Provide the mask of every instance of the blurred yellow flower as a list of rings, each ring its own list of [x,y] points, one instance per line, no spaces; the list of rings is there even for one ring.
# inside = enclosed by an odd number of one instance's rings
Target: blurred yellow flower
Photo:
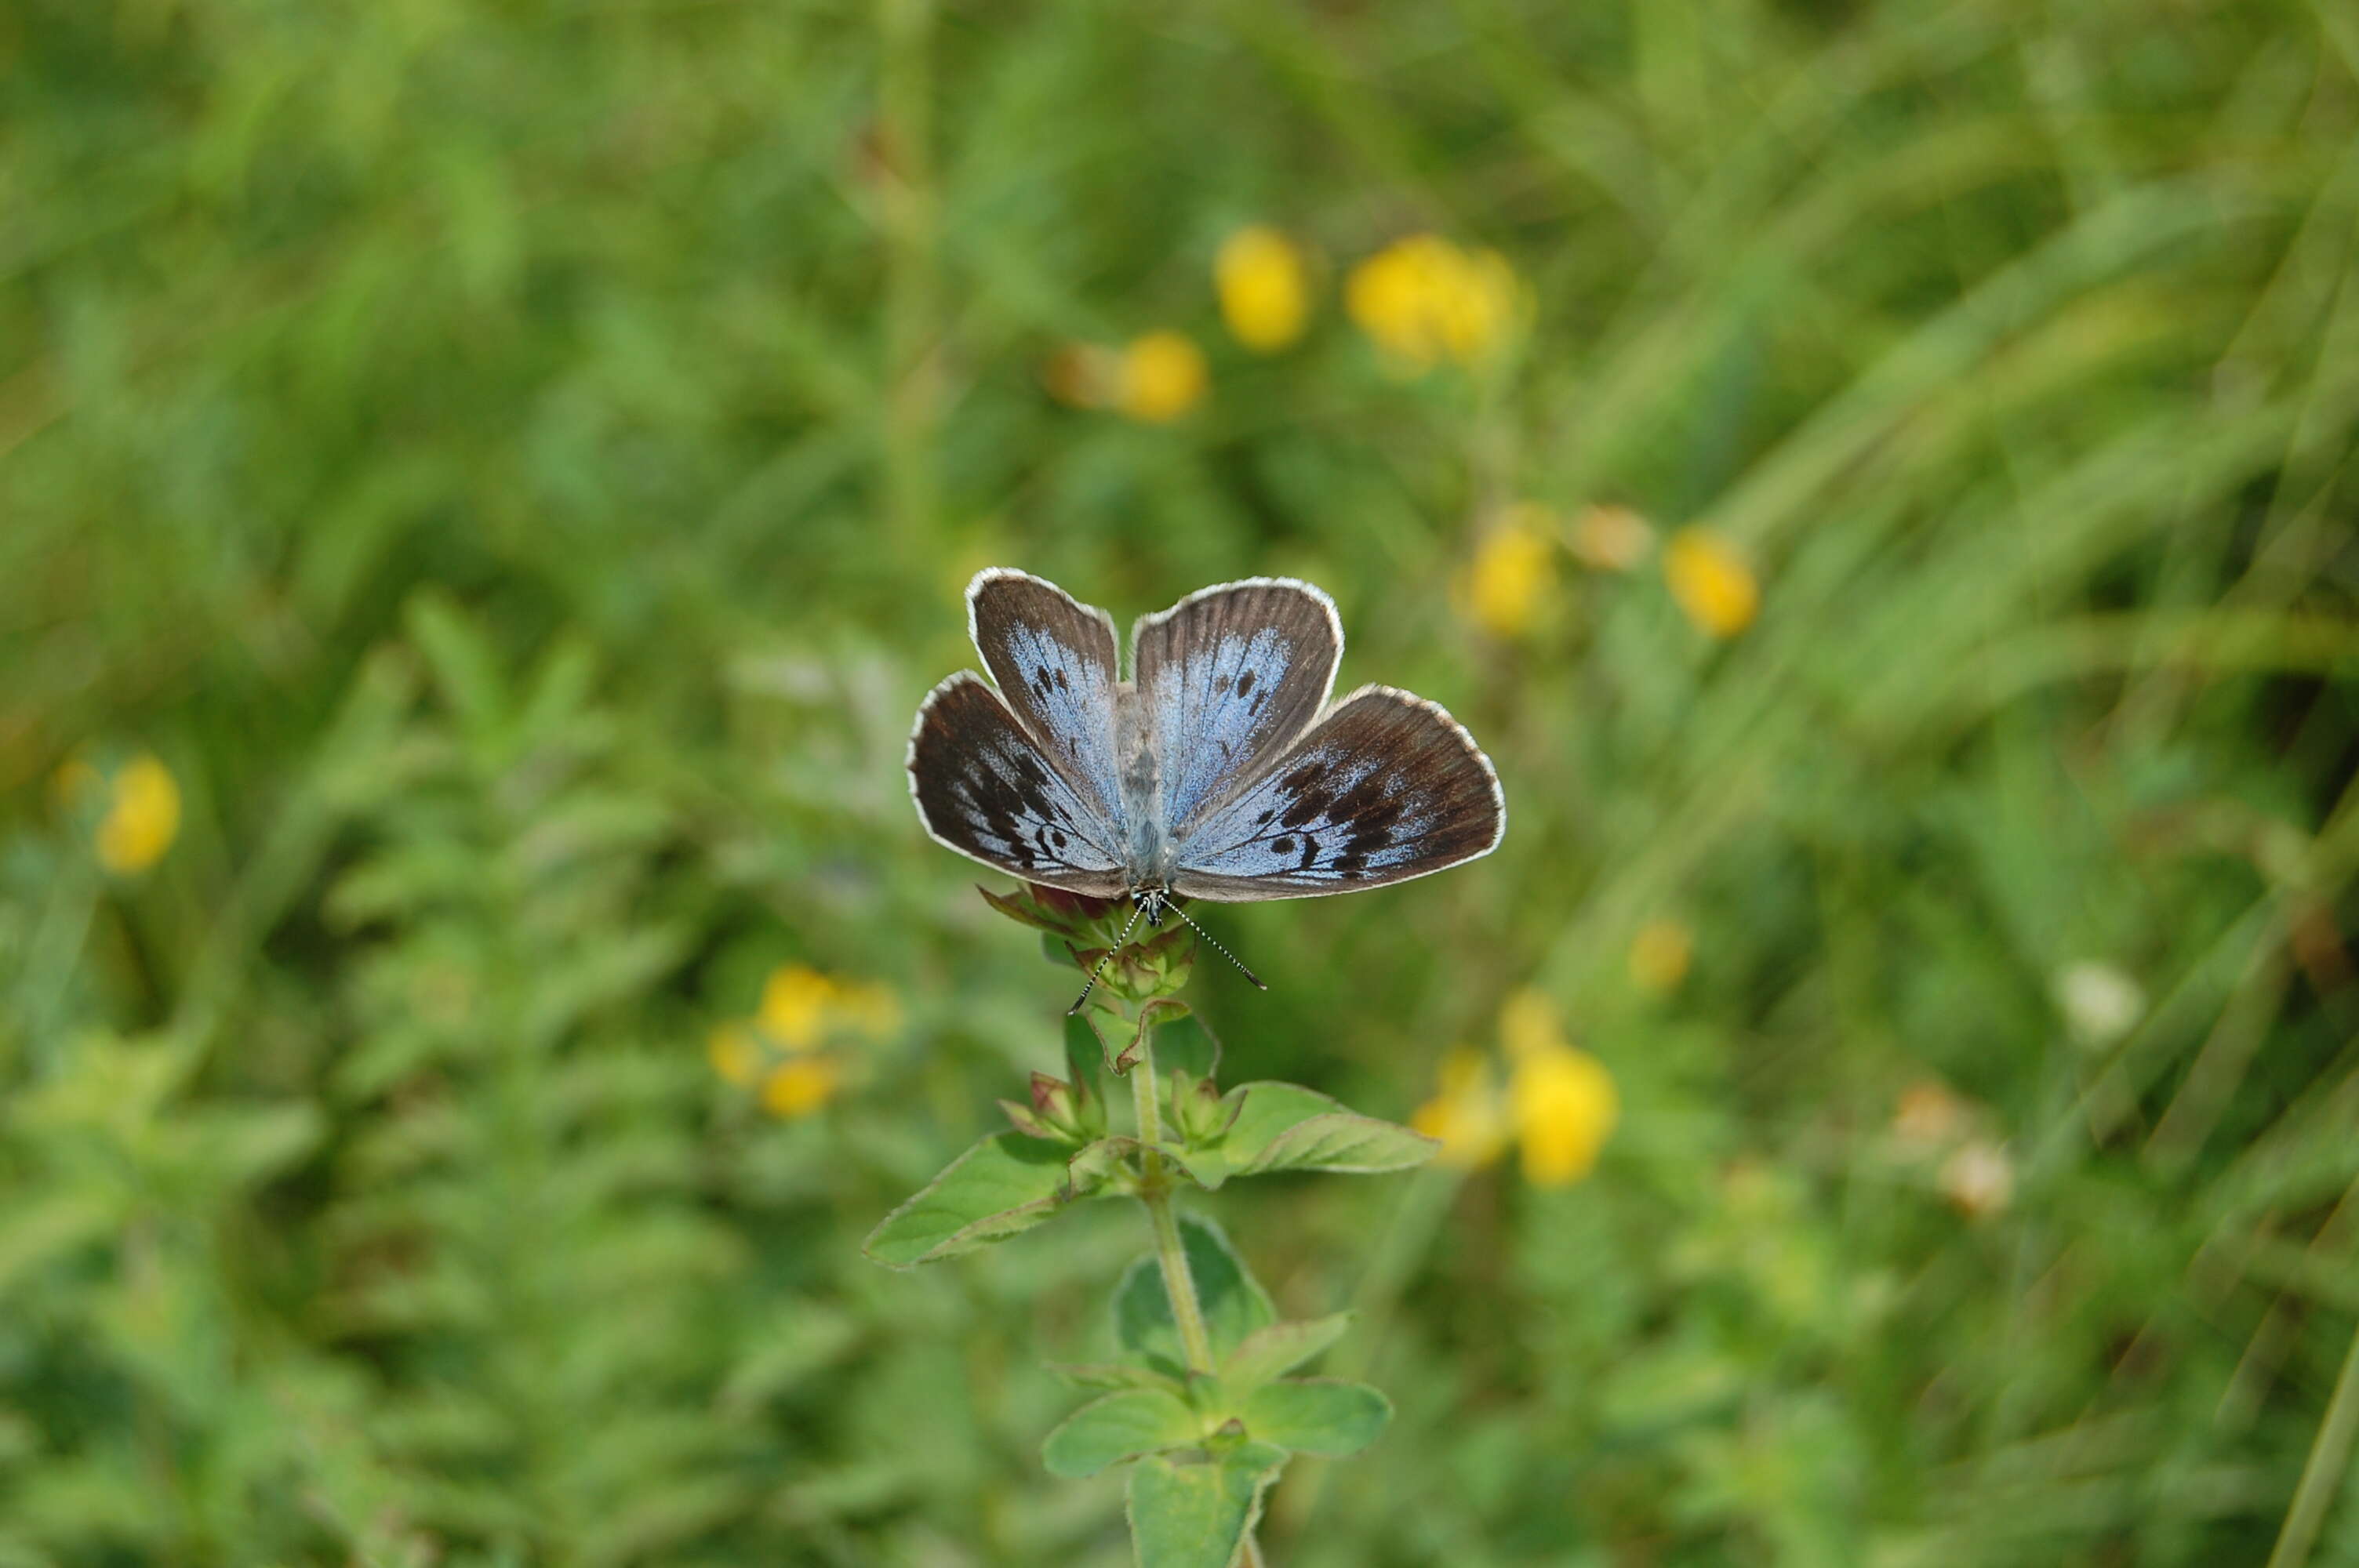
[[[1546,508],[1532,503],[1518,503],[1506,509],[1499,522],[1478,542],[1473,559],[1459,580],[1459,597],[1465,614],[1493,635],[1506,640],[1515,637],[1529,629],[1555,580],[1554,519]]]
[[[1634,983],[1644,991],[1658,994],[1668,993],[1682,982],[1691,964],[1693,935],[1685,924],[1673,919],[1656,919],[1646,923],[1634,936],[1627,957],[1627,969]]]
[[[1733,548],[1717,535],[1699,528],[1684,528],[1673,535],[1666,548],[1663,568],[1669,589],[1681,610],[1698,629],[1715,638],[1730,638],[1745,630],[1755,619],[1760,603],[1757,579]]]
[[[1346,281],[1345,304],[1351,318],[1392,362],[1408,372],[1422,373],[1447,358],[1470,368],[1487,361],[1510,341],[1529,311],[1524,289],[1506,259],[1491,250],[1467,251],[1434,234],[1404,237],[1356,265]]]
[[[95,800],[100,813],[93,830],[93,847],[102,867],[117,875],[133,875],[148,870],[168,852],[177,838],[181,816],[181,796],[171,773],[153,755],[142,752],[108,776],[82,758],[71,759],[58,769],[51,784],[56,798],[70,810]]]
[[[1416,1111],[1410,1125],[1417,1130],[1443,1141],[1439,1162],[1464,1171],[1485,1165],[1502,1154],[1511,1134],[1520,1145],[1522,1172],[1534,1185],[1555,1186],[1575,1183],[1589,1173],[1619,1117],[1618,1095],[1609,1073],[1595,1057],[1567,1044],[1553,1001],[1527,987],[1512,994],[1502,1007],[1498,1032],[1512,1069],[1504,1093],[1483,1053],[1462,1047],[1452,1051],[1442,1062],[1437,1095]]]
[[[775,1115],[796,1118],[819,1108],[840,1090],[847,1076],[840,1047],[849,1039],[873,1041],[888,1037],[901,1026],[898,1000],[883,984],[843,980],[799,963],[779,966],[768,976],[754,1019],[721,1025],[708,1036],[707,1057],[717,1076],[735,1087],[757,1089],[762,1105]]]
[[[1623,505],[1593,504],[1584,509],[1572,522],[1569,545],[1576,559],[1597,570],[1628,571],[1636,567],[1653,547],[1655,535],[1653,527],[1635,510]]]
[[[832,1060],[822,1056],[794,1056],[776,1066],[763,1081],[760,1097],[764,1108],[777,1117],[788,1118],[801,1117],[820,1108],[834,1095],[841,1083],[841,1068]]]
[[[1502,1044],[1510,1061],[1518,1061],[1567,1044],[1555,1002],[1536,988],[1523,987],[1511,993],[1501,1007],[1498,1026]]]
[[[1122,351],[1116,374],[1115,405],[1128,417],[1147,423],[1169,423],[1181,417],[1201,403],[1209,387],[1209,373],[1204,354],[1189,337],[1167,330],[1149,332],[1133,340]]]
[[[1538,1186],[1560,1186],[1576,1182],[1589,1174],[1619,1118],[1619,1097],[1609,1072],[1594,1056],[1567,1044],[1538,1050],[1516,1063],[1510,1087],[1525,1177]]]
[[[1223,317],[1232,335],[1245,347],[1265,354],[1286,348],[1302,336],[1310,310],[1310,268],[1303,251],[1279,232],[1261,224],[1239,229],[1223,243],[1214,259],[1215,284]]]
[[[1506,1145],[1507,1129],[1505,1108],[1491,1066],[1481,1052],[1463,1046],[1453,1049],[1440,1065],[1438,1093],[1412,1114],[1411,1129],[1443,1144],[1437,1162],[1459,1170],[1474,1170],[1495,1160]]]
[[[756,1017],[757,1024],[777,1048],[791,1052],[805,1051],[818,1045],[826,1013],[836,995],[836,983],[820,972],[799,964],[784,966],[773,971],[766,982]]]

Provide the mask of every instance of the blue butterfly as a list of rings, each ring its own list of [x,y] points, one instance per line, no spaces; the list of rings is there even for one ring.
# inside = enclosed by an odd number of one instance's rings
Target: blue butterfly
[[[1343,643],[1340,617],[1327,594],[1299,579],[1258,578],[1206,588],[1133,626],[1129,680],[1120,678],[1112,617],[1017,569],[988,568],[967,588],[970,634],[997,687],[963,670],[938,685],[920,706],[906,763],[919,819],[935,841],[1017,878],[1100,898],[1127,898],[1155,924],[1174,895],[1232,902],[1342,893],[1426,875],[1487,854],[1505,834],[1505,799],[1494,767],[1469,734],[1438,705],[1390,687],[1368,686],[1328,702]]]

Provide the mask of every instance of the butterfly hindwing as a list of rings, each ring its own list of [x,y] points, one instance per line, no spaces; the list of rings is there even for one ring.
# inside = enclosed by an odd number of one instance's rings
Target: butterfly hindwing
[[[1179,839],[1175,892],[1212,901],[1253,901],[1355,891],[1427,874],[1488,853],[1504,833],[1506,807],[1495,771],[1470,736],[1439,706],[1394,688],[1368,686],[1344,698],[1251,784],[1214,808]]]
[[[1340,620],[1329,596],[1307,583],[1287,579],[1256,579],[1224,584],[1191,594],[1166,611],[1140,618],[1133,633],[1134,683],[1156,739],[1168,832],[1177,841],[1274,760],[1309,727],[1327,700],[1343,648]]]
[[[1081,604],[1056,586],[1020,571],[995,568],[978,574],[967,590],[973,640],[1008,708],[1103,821],[1119,826],[1122,815],[1115,752],[1116,646],[1112,621],[1103,610]]]
[[[1002,698],[973,673],[961,672],[936,687],[920,708],[907,758],[912,795],[925,828],[940,843],[1019,878],[1098,897],[1117,897],[1126,890],[1117,831],[1016,719]]]

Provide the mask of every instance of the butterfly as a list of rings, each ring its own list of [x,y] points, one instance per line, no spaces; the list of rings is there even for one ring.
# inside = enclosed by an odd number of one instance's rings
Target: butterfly
[[[1016,569],[985,568],[966,589],[970,635],[997,688],[964,670],[938,684],[919,708],[906,762],[913,800],[926,832],[941,845],[1021,879],[1103,899],[1127,898],[1155,925],[1175,895],[1224,903],[1342,893],[1420,877],[1487,854],[1505,834],[1505,798],[1494,766],[1465,730],[1437,704],[1386,686],[1364,686],[1330,703],[1343,642],[1341,619],[1328,594],[1297,579],[1256,578],[1208,587],[1133,625],[1127,680],[1119,670],[1113,619],[1044,579]]]

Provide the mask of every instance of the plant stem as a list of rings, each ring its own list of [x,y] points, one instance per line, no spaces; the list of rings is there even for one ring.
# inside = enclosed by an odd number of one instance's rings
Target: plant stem
[[[1154,1229],[1160,1269],[1190,1371],[1210,1375],[1215,1370],[1214,1355],[1171,1200],[1171,1183],[1164,1159],[1154,1146],[1159,1141],[1160,1125],[1151,1023],[1142,1022],[1134,1064],[1130,1071],[1137,1135],[1141,1142],[1139,1195]],[[1255,1534],[1247,1531],[1238,1560],[1239,1568],[1265,1568]]]
[[[1141,1181],[1138,1195],[1147,1211],[1155,1234],[1160,1268],[1190,1371],[1210,1374],[1215,1369],[1212,1346],[1171,1201],[1171,1184],[1163,1157],[1154,1146],[1161,1135],[1151,1024],[1143,1023],[1130,1075],[1140,1150]]]

